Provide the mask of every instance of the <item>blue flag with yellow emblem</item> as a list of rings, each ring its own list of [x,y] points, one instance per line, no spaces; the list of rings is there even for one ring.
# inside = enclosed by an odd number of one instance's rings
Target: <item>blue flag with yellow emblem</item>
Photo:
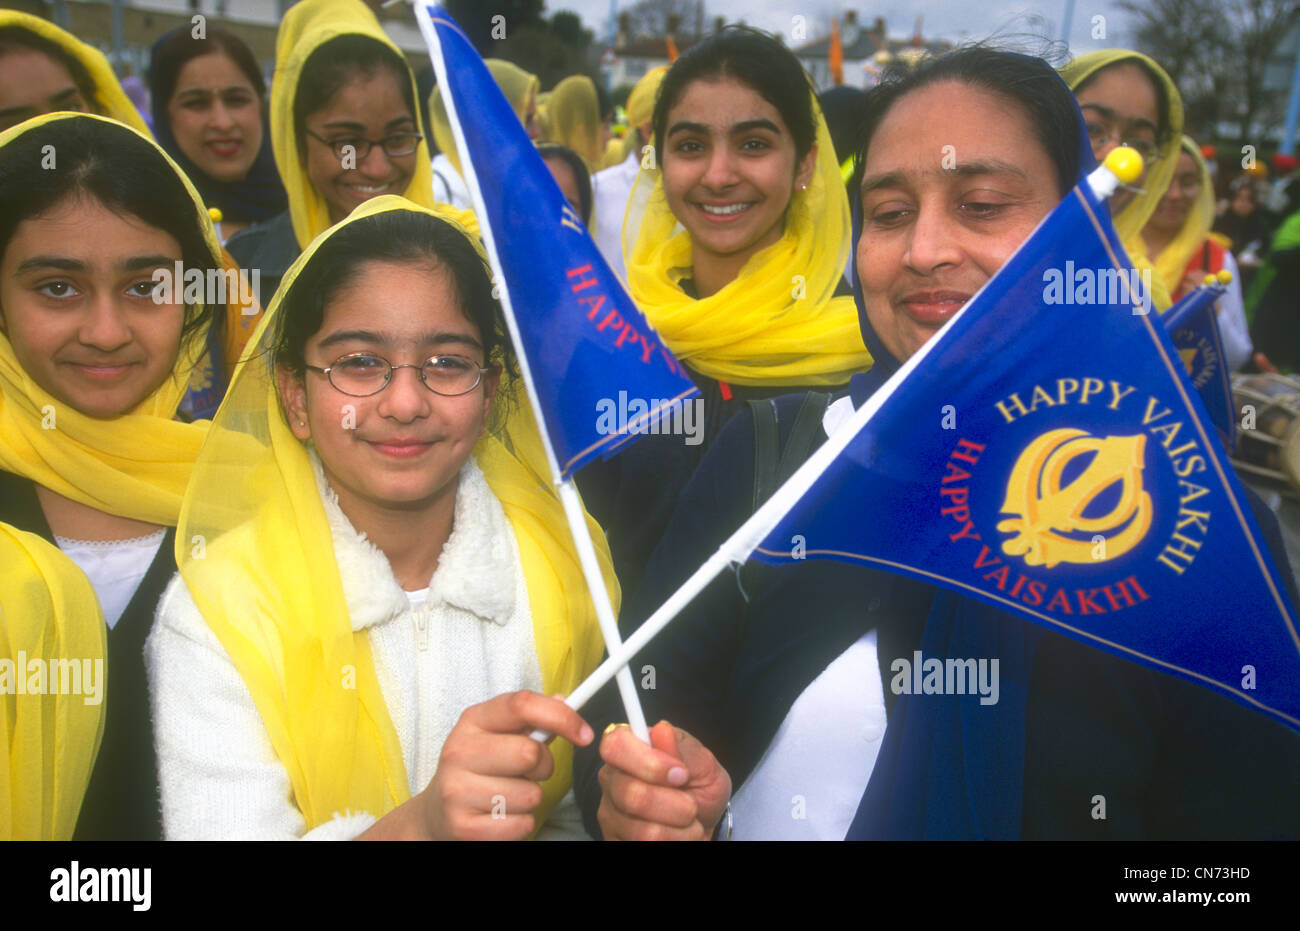
[[[1190,679],[1300,729],[1300,649],[1295,610],[1176,346],[1151,306],[1099,199],[1084,183],[1073,190],[980,292],[853,414],[756,515],[736,550],[767,562],[829,558],[862,563],[951,588],[1128,659]],[[762,511],[785,515],[773,524]]]
[[[546,439],[563,479],[597,456],[608,456],[632,439],[653,432],[682,432],[674,425],[685,416],[684,402],[699,391],[632,301],[593,242],[582,219],[567,202],[520,121],[476,50],[441,7],[416,3],[417,18],[429,47],[487,250],[505,282],[499,292],[526,383],[544,421]]]
[[[1189,377],[1199,393],[1225,447],[1230,451],[1236,448],[1236,417],[1230,376],[1217,322],[1216,302],[1226,290],[1221,284],[1203,284],[1188,294],[1161,317]]]

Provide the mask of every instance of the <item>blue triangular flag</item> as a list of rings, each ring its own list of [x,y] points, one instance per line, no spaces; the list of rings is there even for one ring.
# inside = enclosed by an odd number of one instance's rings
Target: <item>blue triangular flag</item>
[[[1236,412],[1233,399],[1230,374],[1223,348],[1214,305],[1226,290],[1222,285],[1202,285],[1188,294],[1163,315],[1162,320],[1184,365],[1187,376],[1196,388],[1226,448],[1231,452],[1236,446]]]
[[[1293,607],[1225,453],[1214,435],[1165,326],[1144,305],[1138,279],[1096,195],[1087,184],[1076,187],[975,297],[852,416],[766,506],[780,521],[758,515],[737,534],[739,553],[761,540],[752,555],[769,563],[819,557],[859,562],[943,585],[1125,658],[1190,679],[1300,729],[1300,641]]]
[[[416,4],[417,17],[428,44],[471,192],[478,192],[481,234],[505,278],[502,298],[523,373],[546,427],[545,434],[563,479],[597,456],[606,456],[637,436],[663,429],[666,418],[682,418],[682,405],[699,391],[633,303],[595,245],[581,219],[570,206],[477,51],[440,6]]]

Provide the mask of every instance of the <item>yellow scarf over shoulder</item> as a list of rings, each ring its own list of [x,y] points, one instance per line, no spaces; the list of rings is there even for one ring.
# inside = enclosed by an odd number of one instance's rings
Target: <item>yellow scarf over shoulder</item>
[[[405,63],[405,57],[384,31],[373,13],[359,0],[303,0],[290,8],[280,26],[276,42],[276,69],[272,85],[270,117],[273,150],[277,167],[287,193],[294,232],[300,247],[304,248],[331,225],[327,203],[311,182],[304,167],[305,156],[300,147],[294,124],[294,105],[302,70],[308,59],[322,46],[334,39],[347,35],[366,36],[388,47]],[[433,207],[431,161],[426,143],[422,139],[413,157],[415,168],[404,196],[422,206]],[[412,100],[419,100],[414,77],[406,67]]]
[[[0,523],[0,833],[0,840],[71,840],[102,737],[104,703],[88,703],[89,690],[83,678],[82,693],[17,694],[17,676],[26,684],[33,660],[46,666],[46,677],[59,674],[56,659],[77,662],[83,670],[99,661],[98,681],[102,689],[106,642],[105,625],[92,584],[70,559],[40,537]]]
[[[182,497],[207,429],[207,420],[186,424],[173,419],[195,368],[204,351],[204,331],[184,340],[171,375],[132,411],[116,418],[102,419],[87,416],[56,399],[36,384],[20,365],[6,336],[0,332],[0,469],[21,475],[59,494],[111,514],[173,527],[177,523]],[[0,134],[0,159],[8,145],[27,133],[36,133],[55,120],[84,120],[102,124],[104,131],[137,134],[181,179],[193,199],[196,219],[215,263],[223,260],[222,250],[198,193],[167,154],[148,136],[108,118],[84,114],[54,113],[29,120]]]
[[[1159,158],[1148,168],[1140,184],[1142,189],[1125,208],[1113,217],[1113,225],[1137,270],[1151,272],[1153,304],[1162,312],[1173,303],[1161,275],[1156,274],[1141,236],[1142,231],[1168,188],[1174,174],[1183,130],[1184,114],[1179,91],[1167,74],[1154,60],[1139,52],[1121,49],[1109,49],[1083,54],[1059,70],[1071,90],[1076,90],[1098,71],[1113,65],[1129,61],[1140,64],[1159,82],[1168,103],[1168,124],[1159,148]]]
[[[97,49],[44,19],[12,10],[0,10],[0,28],[18,27],[52,42],[80,64],[88,73],[93,84],[93,100],[88,102],[99,115],[107,116],[126,124],[147,136],[152,136],[143,117],[127,97],[106,57]]]
[[[782,238],[751,257],[735,279],[715,294],[699,300],[690,297],[679,284],[692,273],[692,247],[689,233],[680,227],[664,196],[660,170],[642,168],[629,201],[623,227],[629,289],[632,298],[677,357],[710,378],[742,385],[839,385],[871,367],[872,360],[863,343],[854,298],[834,295],[844,272],[850,237],[849,205],[825,119],[813,99],[817,124],[815,170],[806,191],[795,191],[788,208]]]
[[[270,365],[277,315],[320,246],[342,227],[383,211],[408,210],[439,216],[468,236],[449,211],[425,209],[393,195],[368,201],[313,242],[288,271],[216,417],[188,490],[177,538],[177,561],[196,605],[229,654],[252,695],[277,756],[289,774],[294,800],[310,829],[345,811],[365,811],[380,817],[411,797],[398,738],[380,689],[366,631],[352,631],[326,517],[306,447],[293,436],[281,410]],[[525,575],[544,690],[549,694],[570,692],[601,659],[603,647],[594,612],[531,413],[522,399],[502,429],[485,433],[473,453],[513,529]],[[551,745],[557,768],[543,785],[545,801],[537,813],[538,825],[571,785],[572,747],[558,740]],[[615,606],[618,593],[603,533],[591,518],[587,520]],[[196,537],[208,542],[201,552],[189,543]]]

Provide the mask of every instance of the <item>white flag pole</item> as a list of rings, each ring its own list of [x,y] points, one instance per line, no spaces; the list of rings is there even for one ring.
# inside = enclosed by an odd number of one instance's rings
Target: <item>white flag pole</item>
[[[584,577],[591,595],[607,651],[612,655],[622,646],[618,627],[579,497],[571,479],[563,479],[547,430],[526,354],[521,350],[518,354],[518,362],[549,464],[575,545]],[[516,346],[523,347],[510,295],[496,247],[492,227],[486,222],[487,213],[475,167],[470,156],[454,98],[450,91],[449,75],[428,5],[418,3],[415,8],[419,25],[427,44],[449,120],[460,153],[465,178],[476,212],[481,219],[480,230],[493,273],[500,284],[500,298],[511,337]],[[648,730],[631,671],[624,662],[615,672],[628,723],[638,738],[649,744]],[[544,739],[546,735],[535,733],[534,738]]]
[[[608,658],[567,697],[566,703],[578,710],[605,685],[619,668],[623,668],[689,604],[718,575],[730,565],[743,563],[854,439],[899,386],[943,340],[944,336],[975,300],[978,292],[941,329],[900,366],[894,374],[856,410],[853,417],[841,425],[739,529],[704,563],[617,649],[611,649]],[[1141,169],[1141,161],[1132,150],[1118,148],[1085,179],[1093,192],[1100,198],[1109,197],[1123,183],[1130,183]]]

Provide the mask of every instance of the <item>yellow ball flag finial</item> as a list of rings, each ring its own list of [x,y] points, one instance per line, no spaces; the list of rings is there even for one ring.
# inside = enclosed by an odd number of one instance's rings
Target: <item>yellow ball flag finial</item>
[[[216,207],[210,207],[207,211],[210,218],[213,223],[219,223],[222,221],[223,217],[222,211]]]
[[[1204,275],[1203,284],[1207,286],[1215,285],[1218,281],[1217,276],[1212,273]]]
[[[1119,179],[1122,184],[1128,185],[1136,182],[1141,175],[1144,167],[1142,157],[1132,148],[1125,146],[1118,146],[1106,156],[1103,163],[1106,168]]]
[[[1215,277],[1220,284],[1227,285],[1231,283],[1233,279],[1233,275],[1231,271],[1225,268],[1220,270]]]

